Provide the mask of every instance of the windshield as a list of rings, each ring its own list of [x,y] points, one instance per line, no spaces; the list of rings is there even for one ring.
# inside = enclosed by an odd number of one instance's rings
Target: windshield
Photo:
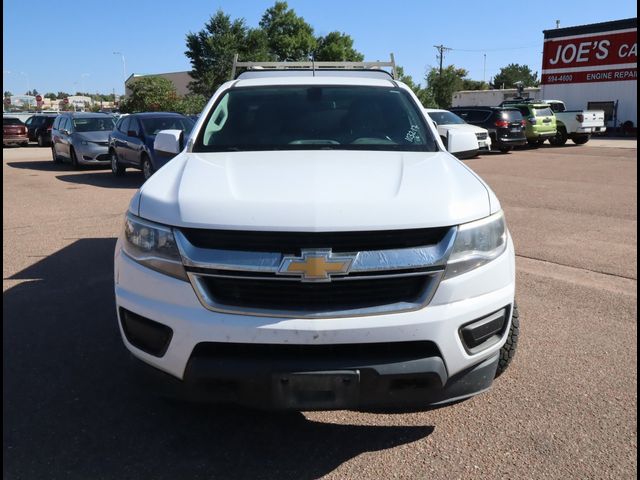
[[[193,150],[200,151],[319,149],[399,150],[412,151],[437,151],[436,144],[415,103],[405,91],[398,88],[351,86],[272,86],[231,89],[222,96],[205,121]]]
[[[436,112],[427,112],[431,119],[439,125],[462,124],[467,123],[457,115],[448,111],[438,111]]]
[[[499,113],[499,117],[505,120],[512,122],[520,122],[524,119],[520,111],[515,109],[509,110],[504,110]]]
[[[193,121],[186,117],[172,116],[165,116],[161,117],[150,118],[146,117],[139,117],[144,131],[148,135],[156,135],[159,131],[171,129],[180,130],[185,133],[189,133],[195,124]]]
[[[73,121],[74,128],[76,132],[112,131],[114,123],[112,118],[108,117],[85,117],[83,118],[74,118]]]

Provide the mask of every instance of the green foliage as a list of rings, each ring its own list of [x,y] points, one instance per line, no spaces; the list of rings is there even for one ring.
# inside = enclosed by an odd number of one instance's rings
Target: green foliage
[[[492,84],[494,88],[516,88],[516,82],[521,81],[524,87],[535,87],[539,85],[538,72],[533,72],[528,65],[510,64],[505,67],[501,68],[500,72],[493,78]]]
[[[438,68],[431,68],[426,77],[427,86],[426,88],[430,93],[437,107],[447,109],[451,107],[453,93],[463,89],[463,80],[469,72],[464,69],[460,69],[450,64],[440,72]]]
[[[7,98],[13,96],[12,92],[8,91],[4,91],[4,98]]]
[[[50,92],[48,92],[42,97],[52,100],[57,100],[58,97],[54,93]]]
[[[192,67],[191,75],[194,80],[190,83],[189,88],[192,92],[209,98],[221,84],[230,79],[233,57],[237,53],[240,61],[302,61],[309,60],[312,54],[317,61],[363,61],[363,55],[353,48],[353,40],[349,35],[338,32],[332,32],[323,37],[316,38],[313,33],[313,28],[301,17],[297,16],[294,10],[289,8],[286,2],[277,1],[274,6],[266,10],[259,23],[259,28],[248,28],[243,18],[233,20],[220,9],[205,25],[204,29],[196,33],[189,33],[186,37],[186,56],[190,59]]]
[[[314,55],[314,59],[318,61],[364,61],[364,56],[353,48],[353,40],[349,35],[335,31],[317,39],[317,46]]]
[[[487,82],[468,79],[464,78],[462,81],[462,90],[487,90],[491,87]]]
[[[204,108],[207,102],[207,98],[205,96],[198,94],[190,94],[183,97],[178,101],[176,106],[175,111],[186,115],[191,115],[200,114]]]
[[[120,103],[120,110],[125,113],[129,113],[145,111],[174,111],[177,105],[179,99],[174,86],[171,81],[159,76],[148,76],[133,80],[128,85],[131,90],[131,95]]]
[[[301,61],[308,60],[310,56],[315,50],[317,41],[313,33],[313,28],[301,17],[297,16],[294,10],[289,8],[287,3],[283,1],[277,1],[274,6],[266,10],[259,24],[261,29],[265,32],[269,51],[277,61]]]
[[[222,10],[218,10],[216,14],[209,19],[204,29],[197,33],[189,33],[186,38],[187,44],[186,56],[191,60],[192,68],[191,76],[195,80],[189,84],[192,92],[210,96],[223,83],[229,79],[233,58],[236,53],[244,57],[249,46],[259,50],[266,49],[266,39],[261,35],[250,32],[242,19],[233,21]]]
[[[62,91],[58,91],[60,92],[57,92],[56,97],[59,99],[66,98],[70,96],[71,95],[67,93]]]

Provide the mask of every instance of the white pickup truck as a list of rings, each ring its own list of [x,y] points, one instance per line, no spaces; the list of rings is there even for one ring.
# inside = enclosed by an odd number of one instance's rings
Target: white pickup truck
[[[234,63],[244,71],[216,90],[185,144],[181,130],[163,130],[156,135],[155,150],[177,155],[146,181],[131,201],[115,253],[115,296],[122,339],[150,380],[159,380],[158,388],[185,398],[270,408],[299,410],[420,408],[458,401],[487,390],[513,359],[519,334],[519,318],[515,297],[515,251],[500,202],[489,186],[452,154],[478,148],[474,132],[449,131],[446,149],[436,128],[409,87],[376,66],[384,62]]]
[[[580,145],[587,143],[592,133],[600,133],[606,131],[605,122],[605,113],[601,110],[567,110],[564,102],[557,100],[542,100],[543,103],[549,104],[556,117],[557,131],[556,137],[550,139],[550,143],[557,146],[564,145],[569,138],[576,144]]]

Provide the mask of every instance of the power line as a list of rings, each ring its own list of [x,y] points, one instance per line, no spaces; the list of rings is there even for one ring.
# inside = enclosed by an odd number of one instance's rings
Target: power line
[[[448,50],[458,51],[465,52],[485,52],[498,51],[517,50],[530,49],[535,48],[539,48],[539,45],[532,45],[528,46],[512,47],[506,48],[484,49],[466,49],[452,48],[448,48]]]

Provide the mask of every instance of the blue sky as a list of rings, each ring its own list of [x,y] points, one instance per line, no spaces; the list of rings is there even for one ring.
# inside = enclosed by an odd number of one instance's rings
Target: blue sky
[[[60,0],[56,2],[40,0],[3,0],[3,89],[19,94],[35,87],[40,93],[83,90],[102,93],[123,91],[122,59],[114,51],[123,52],[127,73],[155,73],[190,70],[190,64],[185,55],[185,34],[201,30],[208,19],[219,7],[233,18],[244,18],[249,26],[256,27],[262,14],[276,0],[113,0],[105,2],[96,0]],[[470,78],[487,81],[508,63],[528,64],[535,71],[540,71],[543,30],[554,28],[556,18],[564,27],[634,17],[638,16],[636,2],[629,0],[604,2],[600,0],[490,2],[403,0],[393,2],[378,0],[290,0],[289,5],[322,35],[337,30],[351,35],[357,48],[369,60],[387,60],[391,51],[408,74],[421,84],[427,68],[437,65],[435,44],[443,44],[454,49],[446,53],[444,63],[468,69]],[[483,66],[486,53],[486,72]]]

